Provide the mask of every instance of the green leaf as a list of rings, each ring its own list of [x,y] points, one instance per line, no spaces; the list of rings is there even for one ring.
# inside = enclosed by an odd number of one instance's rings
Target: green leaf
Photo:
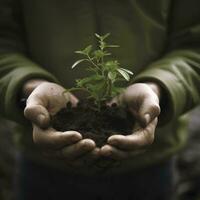
[[[84,61],[87,61],[87,59],[83,59],[76,61],[72,66],[71,68],[73,69],[74,68],[79,64]]]
[[[95,36],[100,39],[101,37],[99,34],[95,33]]]
[[[95,52],[94,50],[94,54],[95,58],[99,59],[100,58],[104,57],[105,53],[101,50],[96,50]]]
[[[75,51],[75,53],[84,55],[88,55],[91,51],[92,49],[92,45],[90,45],[85,48],[86,49]]]
[[[128,82],[130,79],[130,77],[128,73],[123,70],[119,69],[116,70],[124,77],[124,80],[125,78]]]
[[[115,85],[112,89],[112,95],[113,97],[119,95],[121,93],[123,93],[121,92],[125,89],[121,87],[116,87]]]
[[[80,51],[75,51],[75,53],[85,55],[85,53],[84,52],[79,50]]]
[[[116,79],[117,73],[115,72],[109,72],[108,74],[108,78],[112,81],[114,81]]]
[[[103,49],[106,47],[106,43],[104,41],[100,41],[100,47],[99,45],[100,49],[104,50]]]
[[[105,64],[106,69],[109,70],[116,70],[119,66],[119,65],[118,61],[114,60],[116,61],[109,60],[111,61],[107,61]]]
[[[117,48],[121,46],[118,45],[106,45],[107,48]]]
[[[110,33],[106,33],[105,35],[101,36],[101,37],[103,40],[110,36]]]
[[[93,75],[92,76],[81,79],[79,79],[76,81],[78,86],[81,87],[85,87],[87,83],[88,84],[91,83],[92,84],[96,84],[98,82],[103,80],[105,78],[103,76],[99,75],[95,75],[97,74]]]
[[[95,32],[95,36],[99,39],[103,41],[105,39],[110,36],[110,33],[105,33],[107,34],[103,35],[102,36],[96,33]]]
[[[106,51],[101,50],[97,50],[93,52],[94,56],[95,59],[99,60],[99,59],[104,57],[107,56],[112,55]]]
[[[90,45],[86,47],[83,51],[87,56],[91,51],[92,49],[92,45]]]
[[[96,84],[91,84],[89,90],[91,90],[93,94],[93,96],[96,96],[99,100],[99,98],[102,99],[104,97],[105,93],[106,82],[105,81],[101,81]]]
[[[129,70],[124,68],[119,68],[122,70],[128,73],[129,74],[133,75],[133,72]]]
[[[104,56],[108,56],[112,54],[106,51],[104,51]]]

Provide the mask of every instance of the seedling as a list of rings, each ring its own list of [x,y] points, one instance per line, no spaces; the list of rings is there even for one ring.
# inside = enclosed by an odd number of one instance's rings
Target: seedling
[[[83,136],[83,138],[89,138],[95,141],[96,144],[99,148],[107,143],[107,138],[114,134],[122,134],[127,135],[132,133],[134,121],[135,121],[130,112],[126,106],[106,106],[106,102],[109,102],[113,98],[122,92],[121,81],[130,81],[131,75],[134,75],[131,71],[120,66],[119,62],[111,57],[111,53],[107,50],[119,47],[118,45],[109,45],[106,41],[110,34],[108,33],[102,36],[95,34],[95,36],[98,42],[98,46],[95,50],[91,44],[84,49],[74,52],[81,55],[82,59],[78,60],[72,65],[72,69],[79,67],[85,67],[86,70],[90,72],[90,76],[76,80],[76,87],[66,90],[67,93],[76,90],[85,90],[88,94],[88,100],[81,101],[76,107],[72,107],[70,103],[66,108],[61,109],[56,115],[52,117],[52,127],[59,131],[68,131],[72,130],[80,132]]]
[[[120,46],[107,44],[106,39],[111,35],[108,33],[104,35],[95,34],[95,36],[98,41],[98,49],[94,50],[92,45],[88,46],[82,50],[75,51],[75,53],[82,55],[84,57],[82,59],[78,60],[72,65],[72,70],[78,66],[80,67],[80,63],[85,62],[85,67],[87,71],[90,71],[90,76],[76,80],[76,87],[67,91],[80,90],[85,90],[89,94],[88,98],[93,100],[98,109],[100,107],[102,102],[108,101],[119,94],[123,89],[119,86],[119,82],[124,81],[129,81],[132,74],[133,76],[133,72],[127,69],[121,67],[119,61],[112,59],[108,59],[111,54],[108,50],[110,48],[116,48]]]

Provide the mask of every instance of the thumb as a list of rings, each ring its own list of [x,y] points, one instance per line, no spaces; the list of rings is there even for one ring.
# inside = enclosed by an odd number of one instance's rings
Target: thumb
[[[138,116],[138,120],[141,125],[141,126],[145,127],[160,114],[160,107],[158,103],[152,98],[146,98],[143,103],[139,111]]]
[[[38,97],[33,96],[35,95],[30,95],[28,99],[27,100],[27,104],[24,110],[24,116],[28,119],[33,123],[40,127],[41,128],[47,128],[49,126],[50,120],[50,116],[48,110],[47,111],[46,106],[47,104]]]

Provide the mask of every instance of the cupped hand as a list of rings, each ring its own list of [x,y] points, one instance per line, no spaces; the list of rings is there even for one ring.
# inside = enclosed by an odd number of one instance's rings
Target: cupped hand
[[[100,152],[102,156],[109,157],[117,160],[126,159],[132,157],[136,155],[144,152],[148,146],[152,144],[154,140],[155,130],[157,125],[158,119],[160,112],[159,100],[161,95],[160,93],[160,89],[158,85],[154,83],[137,83],[130,86],[120,95],[111,102],[111,104],[114,103],[119,104],[117,105],[123,104],[127,105],[132,114],[136,121],[134,129],[132,134],[127,136],[123,135],[114,135],[108,138],[106,145],[101,148]]]
[[[109,157],[115,160],[121,160],[131,158],[137,155],[145,152],[148,147],[148,146],[152,144],[154,140],[155,129],[157,124],[157,118],[156,118],[148,124],[145,128],[142,127],[133,132],[133,134],[129,135],[114,135],[108,138],[107,144],[101,148],[100,153],[102,156]]]
[[[50,116],[55,114],[62,108],[66,107],[66,105],[69,101],[74,107],[78,103],[78,99],[70,93],[66,93],[64,88],[56,83],[52,83],[45,81],[37,85],[34,80],[32,86],[30,86],[32,82],[29,82],[26,87],[28,92],[29,88],[34,88],[30,92],[24,112],[25,117],[31,121],[33,126],[33,141],[42,151],[49,159],[61,159],[66,162],[75,163],[91,163],[98,158],[98,154],[99,150],[93,140],[86,139],[82,139],[82,135],[75,131],[71,131],[61,132],[57,131],[50,126]],[[36,87],[31,87],[36,84]]]
[[[62,160],[66,163],[76,166],[78,166],[88,164],[92,164],[98,157],[99,148],[98,150],[93,140],[87,139],[82,139],[82,138],[81,134],[75,131],[71,131],[61,132],[54,130],[56,129],[50,128],[46,129],[42,129],[37,126],[33,124],[33,140],[36,145],[40,148],[44,156],[48,157],[50,159],[55,159]]]
[[[55,114],[62,108],[66,107],[67,102],[71,102],[72,106],[76,106],[77,102],[78,104],[78,99],[73,95],[71,93],[65,92],[67,90],[61,86],[55,83],[45,82],[44,82],[40,84],[32,91],[27,100],[26,106],[24,112],[25,117],[35,124],[42,128],[45,128],[49,126],[50,120],[50,115],[54,115]]]

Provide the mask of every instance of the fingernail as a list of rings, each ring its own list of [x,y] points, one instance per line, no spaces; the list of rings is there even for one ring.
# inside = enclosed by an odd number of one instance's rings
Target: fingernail
[[[149,124],[150,120],[150,114],[145,114],[144,119],[145,117],[145,123],[146,125]]]
[[[76,135],[72,137],[71,141],[73,142],[77,142],[81,140],[81,137],[77,135]]]
[[[41,114],[37,117],[38,124],[39,123],[41,125],[45,124],[44,123],[46,118],[45,115]]]
[[[81,140],[82,138],[81,134],[77,135],[79,134],[73,136],[75,137],[72,138],[72,142],[77,142]]]

